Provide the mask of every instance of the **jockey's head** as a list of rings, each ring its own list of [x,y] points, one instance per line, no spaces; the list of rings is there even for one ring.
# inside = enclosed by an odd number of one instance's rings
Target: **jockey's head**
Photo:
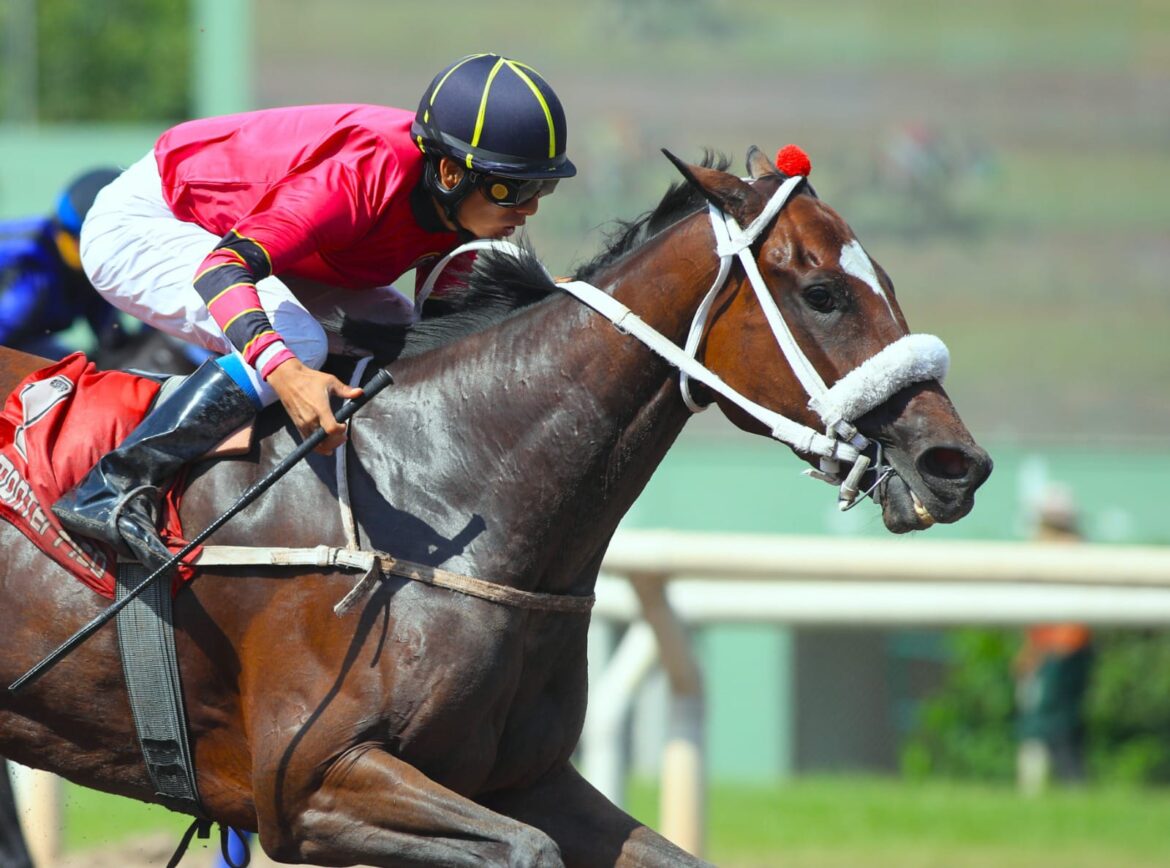
[[[495,54],[476,54],[461,59],[438,74],[423,95],[412,128],[413,139],[427,157],[424,183],[449,223],[466,234],[484,238],[507,235],[536,210],[538,198],[552,192],[559,179],[575,176],[576,168],[566,155],[567,127],[562,105],[549,84],[530,66]]]
[[[58,250],[63,261],[73,269],[80,270],[79,238],[82,224],[99,191],[121,174],[118,169],[102,167],[88,171],[74,178],[58,196],[54,212],[55,238]]]

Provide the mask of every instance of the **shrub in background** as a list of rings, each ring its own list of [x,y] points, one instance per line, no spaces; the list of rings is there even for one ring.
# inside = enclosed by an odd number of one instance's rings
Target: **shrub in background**
[[[914,729],[901,750],[901,771],[910,778],[940,776],[961,779],[1005,782],[1014,780],[1016,745],[1013,660],[1021,641],[1020,630],[963,629],[947,635],[952,664],[942,689],[919,706]],[[1094,632],[1096,655],[1084,711],[1087,731],[1087,764],[1090,781],[1136,784],[1170,784],[1170,631],[1108,629]]]
[[[189,2],[158,2],[154,0],[103,0],[99,3],[70,0],[38,0],[35,6],[38,40],[37,63],[37,120],[41,122],[79,122],[84,121],[149,122],[185,120],[190,110],[191,14]]]

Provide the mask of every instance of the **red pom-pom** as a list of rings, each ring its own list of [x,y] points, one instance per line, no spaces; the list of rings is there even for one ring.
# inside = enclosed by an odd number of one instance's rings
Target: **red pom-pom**
[[[776,158],[776,166],[780,171],[789,176],[808,176],[811,171],[811,163],[807,154],[799,147],[793,144],[788,144],[777,151]]]

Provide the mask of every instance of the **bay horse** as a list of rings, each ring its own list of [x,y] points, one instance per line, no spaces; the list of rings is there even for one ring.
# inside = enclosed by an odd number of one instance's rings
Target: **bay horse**
[[[215,567],[204,568],[174,599],[176,641],[200,798],[208,817],[240,829],[257,830],[264,850],[275,860],[325,865],[508,866],[703,865],[609,802],[571,764],[585,715],[587,614],[519,607],[389,575],[341,618],[331,608],[354,586],[354,575],[331,567]],[[587,600],[612,534],[691,415],[673,366],[565,292],[528,259],[481,254],[465,295],[429,300],[435,313],[407,330],[375,334],[396,381],[351,421],[348,484],[361,546],[517,590]],[[749,433],[772,434],[735,394],[808,430],[824,425],[770,327],[748,274],[753,265],[813,371],[826,383],[837,383],[909,333],[890,280],[862,251],[848,225],[800,177],[788,178],[752,148],[747,180],[724,171],[725,165],[676,163],[685,177],[652,212],[626,225],[580,273],[678,347],[688,342],[713,377],[689,383],[690,402],[716,405]],[[134,734],[114,629],[100,630],[27,690],[0,694],[0,754],[97,789],[153,803],[155,796]],[[936,378],[899,386],[854,421],[870,455],[880,444],[882,455],[863,475],[891,532],[961,519],[992,468]],[[0,676],[9,684],[107,605],[8,525],[0,525]],[[342,546],[345,537],[333,459],[312,455],[209,541],[225,545]],[[246,456],[196,465],[183,501],[183,526],[199,531],[296,445],[295,430],[276,406],[258,418],[256,444]],[[759,231],[738,260],[716,255],[715,212]],[[0,350],[0,389],[9,390],[43,360]],[[369,342],[370,330],[345,322],[340,332],[352,343]],[[705,306],[697,340],[687,340],[694,313]],[[827,476],[822,457],[797,451]]]

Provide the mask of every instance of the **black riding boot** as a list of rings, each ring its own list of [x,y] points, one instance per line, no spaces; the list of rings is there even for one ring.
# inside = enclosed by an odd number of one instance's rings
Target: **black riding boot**
[[[123,553],[130,553],[153,572],[169,559],[171,554],[159,537],[155,524],[162,489],[186,463],[197,459],[254,416],[257,407],[240,386],[214,361],[207,361],[158,404],[117,448],[102,457],[86,477],[52,506],[52,511],[69,532],[101,540]]]

